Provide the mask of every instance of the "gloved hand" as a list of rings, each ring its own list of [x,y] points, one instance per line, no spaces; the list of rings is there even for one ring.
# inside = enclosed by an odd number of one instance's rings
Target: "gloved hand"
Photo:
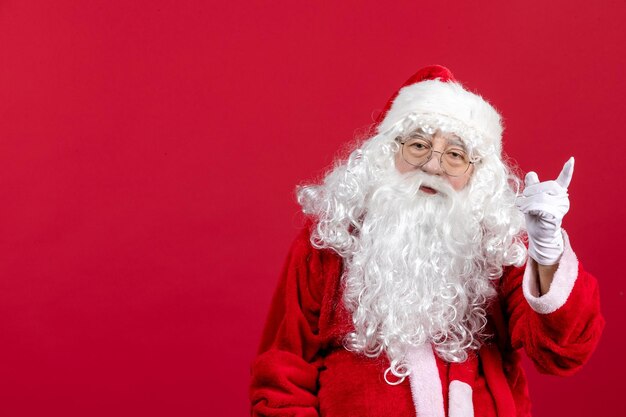
[[[572,156],[565,164],[561,172],[556,180],[540,182],[537,173],[530,171],[525,178],[525,188],[522,195],[517,198],[516,203],[517,207],[524,213],[529,242],[528,255],[541,265],[553,265],[558,263],[563,250],[563,239],[561,231],[561,223],[570,206],[567,189],[572,178],[574,166],[574,160]]]

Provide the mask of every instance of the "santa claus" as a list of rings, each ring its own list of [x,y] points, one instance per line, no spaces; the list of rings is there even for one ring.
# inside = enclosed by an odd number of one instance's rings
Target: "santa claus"
[[[486,101],[457,83],[448,69],[433,65],[417,72],[390,99],[368,139],[329,172],[321,184],[300,187],[296,194],[309,222],[294,243],[273,300],[258,356],[252,366],[251,402],[254,416],[530,416],[530,402],[518,351],[523,348],[541,372],[567,376],[581,367],[593,352],[605,323],[600,313],[596,280],[581,267],[560,224],[570,205],[567,190],[575,162],[570,158],[556,180],[540,182],[535,173],[526,174],[525,187],[502,159],[500,114]]]

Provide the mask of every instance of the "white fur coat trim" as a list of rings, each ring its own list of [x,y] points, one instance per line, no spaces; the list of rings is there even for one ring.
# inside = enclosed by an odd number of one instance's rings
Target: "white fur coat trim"
[[[473,394],[471,386],[464,382],[456,380],[450,381],[449,390],[449,408],[448,413],[449,417],[474,417],[473,402],[472,398]]]
[[[408,355],[410,371],[410,384],[414,405],[418,416],[422,417],[445,417],[442,386],[433,350],[429,343],[419,347],[413,348]]]
[[[562,229],[564,245],[564,250],[560,260],[558,268],[555,273],[553,280],[547,293],[539,296],[538,277],[536,262],[529,257],[526,266],[522,284],[524,296],[533,310],[541,314],[548,314],[554,312],[565,304],[575,284],[578,273],[578,260],[572,248],[568,236]]]

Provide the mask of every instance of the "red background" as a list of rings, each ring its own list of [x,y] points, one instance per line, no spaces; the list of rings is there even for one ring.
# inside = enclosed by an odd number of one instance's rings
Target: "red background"
[[[505,150],[525,170],[537,170],[541,179],[554,178],[569,155],[576,156],[576,170],[570,190],[572,209],[564,221],[580,260],[599,278],[607,326],[602,342],[586,368],[569,379],[541,376],[529,366],[535,414],[577,416],[626,414],[624,398],[624,279],[615,272],[624,251],[624,127],[626,8],[623,1],[605,1],[598,7],[587,1],[518,2],[507,5],[484,2],[395,2],[389,5],[361,1],[329,2],[21,1],[0,1],[0,399],[1,416],[166,416],[247,415],[249,371],[272,292],[288,248],[301,222],[293,192],[295,184],[319,177],[358,129],[368,125],[396,87],[422,65],[437,63],[449,66],[460,80],[492,101],[506,118]]]

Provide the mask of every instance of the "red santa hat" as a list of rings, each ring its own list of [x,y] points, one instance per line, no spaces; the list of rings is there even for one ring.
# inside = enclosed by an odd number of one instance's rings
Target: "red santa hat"
[[[456,134],[464,140],[469,148],[479,155],[490,153],[501,154],[502,133],[503,129],[500,114],[482,97],[465,89],[461,84],[457,82],[449,69],[438,65],[432,65],[421,69],[408,79],[386,104],[376,123],[379,134],[398,127],[401,132],[403,124],[409,121],[413,127],[426,127]]]

